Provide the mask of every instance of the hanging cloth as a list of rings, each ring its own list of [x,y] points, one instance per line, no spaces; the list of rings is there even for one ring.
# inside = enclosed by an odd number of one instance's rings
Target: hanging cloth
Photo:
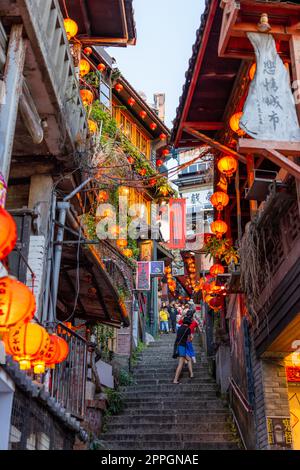
[[[244,106],[243,115],[240,121],[240,126],[246,133],[254,138],[262,140],[293,141],[300,141],[300,130],[296,110],[295,103],[291,89],[288,72],[277,52],[273,36],[269,34],[253,33],[246,33],[254,48],[256,57],[256,71],[255,76],[250,85],[249,89],[249,93]]]

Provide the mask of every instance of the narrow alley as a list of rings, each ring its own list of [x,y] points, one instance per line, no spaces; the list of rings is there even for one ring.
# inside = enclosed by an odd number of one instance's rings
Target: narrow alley
[[[150,344],[141,354],[137,365],[134,370],[134,384],[123,388],[123,398],[126,404],[125,410],[121,415],[110,417],[107,432],[102,436],[109,450],[129,450],[133,449],[148,450],[213,450],[239,449],[239,441],[235,436],[231,415],[227,405],[217,394],[217,387],[208,370],[208,364],[204,353],[199,344],[199,335],[194,340],[194,345],[198,360],[193,366],[194,378],[190,380],[187,367],[183,371],[179,384],[172,384],[177,363],[172,357],[174,334],[162,335],[155,343]]]

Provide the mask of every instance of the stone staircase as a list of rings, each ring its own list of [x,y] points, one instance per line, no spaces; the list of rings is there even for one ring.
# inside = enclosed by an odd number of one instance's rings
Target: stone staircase
[[[109,421],[107,431],[102,437],[108,450],[215,450],[238,449],[236,438],[232,433],[231,416],[226,404],[216,394],[216,384],[209,374],[207,362],[205,356],[198,345],[198,337],[194,338],[194,346],[197,352],[197,362],[193,367],[195,377],[190,380],[187,367],[183,371],[179,384],[172,384],[177,363],[172,357],[175,335],[171,333],[164,335],[141,353],[138,363],[134,371],[134,384],[121,389],[126,408],[120,416],[112,416]]]

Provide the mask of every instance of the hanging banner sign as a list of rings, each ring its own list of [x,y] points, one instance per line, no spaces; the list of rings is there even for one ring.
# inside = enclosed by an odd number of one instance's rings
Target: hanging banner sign
[[[184,249],[186,241],[186,199],[175,199],[171,198],[169,202],[169,215],[170,235],[169,240],[170,240],[167,244],[168,249]]]
[[[136,290],[146,291],[150,290],[151,286],[150,275],[150,268],[151,266],[149,262],[137,262],[136,286]]]
[[[163,276],[164,274],[165,265],[164,261],[152,261],[151,264],[151,276]]]

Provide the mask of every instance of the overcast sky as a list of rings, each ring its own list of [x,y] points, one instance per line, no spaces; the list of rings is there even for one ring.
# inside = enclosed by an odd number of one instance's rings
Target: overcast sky
[[[143,91],[146,95],[149,102],[153,103],[153,93],[163,91],[166,95],[166,124],[171,128],[181,94],[189,59],[192,54],[192,47],[195,41],[196,31],[200,24],[200,18],[204,8],[204,0],[133,0],[137,33],[137,45],[124,48],[108,48],[109,54],[117,60],[117,65],[125,77],[137,91]]]

